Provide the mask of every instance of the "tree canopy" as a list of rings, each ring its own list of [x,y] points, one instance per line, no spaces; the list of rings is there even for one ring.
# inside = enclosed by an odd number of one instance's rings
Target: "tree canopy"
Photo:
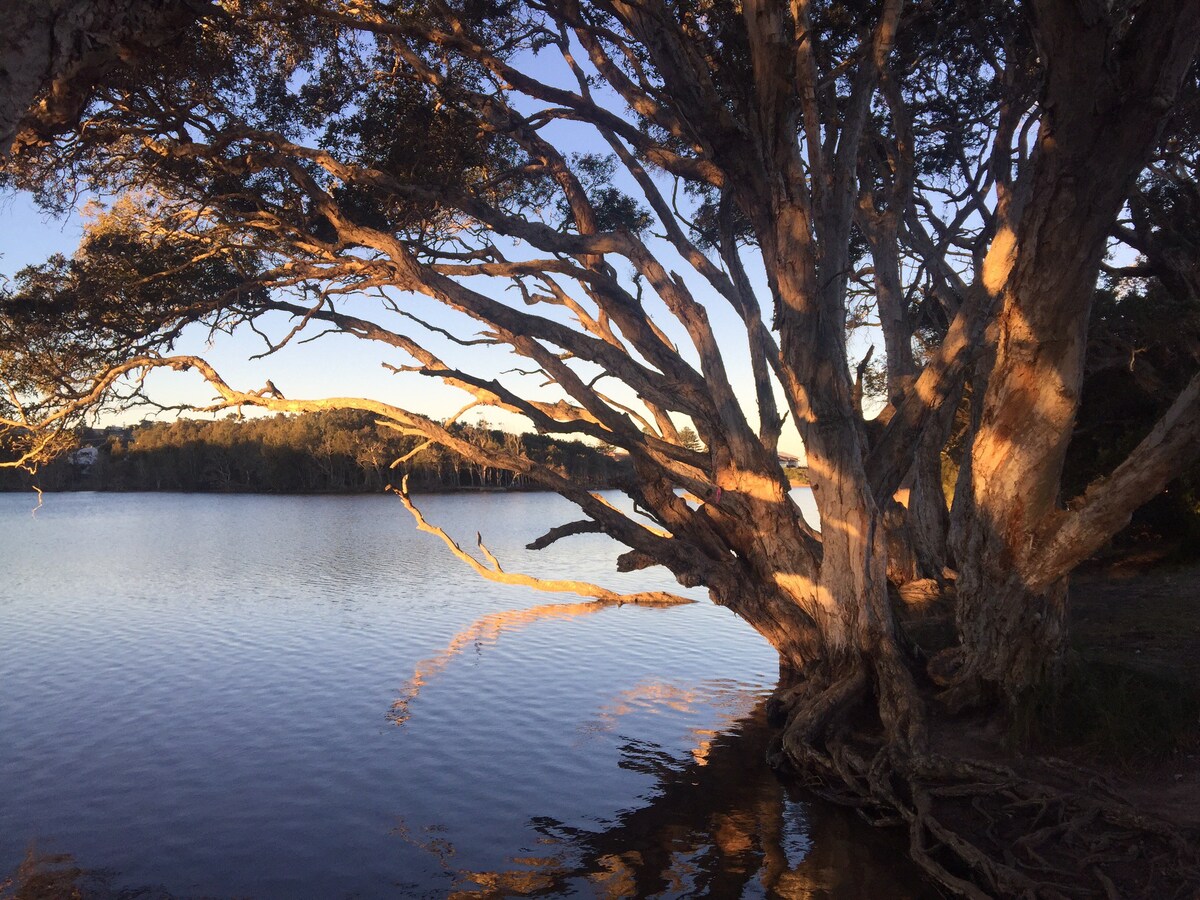
[[[903,811],[917,849],[939,827],[911,792],[901,798],[868,778],[873,763],[844,738],[851,713],[869,708],[891,769],[913,780],[930,765],[925,673],[897,631],[888,583],[955,586],[957,641],[928,666],[942,707],[1014,718],[1058,678],[1066,644],[1067,575],[1188,464],[1200,445],[1200,376],[1188,379],[1122,459],[1068,497],[1062,477],[1080,401],[1098,273],[1109,270],[1114,298],[1163,291],[1192,316],[1200,300],[1195,238],[1200,0],[1029,0],[694,3],[690,0],[303,0],[223,0],[189,6],[185,22],[134,16],[82,27],[80,41],[114,49],[100,68],[44,65],[35,98],[14,123],[3,180],[63,208],[83,189],[114,200],[74,256],[21,272],[0,303],[0,368],[10,388],[4,420],[26,463],[81,416],[116,397],[139,400],[138,379],[153,369],[198,372],[219,394],[213,409],[362,410],[410,437],[557,490],[585,516],[558,535],[599,529],[627,546],[622,568],[665,565],[684,586],[701,585],[770,640],[798,684],[783,695],[785,755],[844,781]],[[172,351],[186,327],[260,330],[268,354],[329,329],[370,342],[399,378],[433,378],[464,391],[467,406],[507,410],[541,432],[604,442],[630,453],[637,519],[521,449],[486,445],[469,434],[382,397],[287,397],[275,386],[232,385],[205,359]],[[776,454],[785,420],[798,428],[823,526],[818,534],[798,514]],[[850,327],[882,343],[884,410],[864,417],[871,361],[848,360]],[[954,865],[918,856],[947,885],[964,862],[994,891],[1022,887],[1020,872],[962,853]],[[942,493],[942,451],[953,441],[959,464],[951,498]],[[520,359],[502,373],[486,362],[498,348]],[[119,51],[160,45],[169,33],[171,53]]]

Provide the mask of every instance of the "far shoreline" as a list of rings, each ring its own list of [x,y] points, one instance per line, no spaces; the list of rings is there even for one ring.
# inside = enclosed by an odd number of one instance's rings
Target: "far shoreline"
[[[135,494],[169,494],[227,496],[277,496],[302,497],[307,496],[324,497],[383,496],[394,492],[393,490],[327,491],[273,491],[248,488],[239,490],[210,490],[156,489],[140,488],[127,490],[106,488],[39,488],[34,486],[10,487],[0,487],[0,495],[37,494],[51,495],[92,494],[130,495]],[[457,494],[504,494],[531,493],[554,494],[553,490],[537,485],[519,485],[515,486],[472,486],[420,487],[411,489],[409,493],[415,496]],[[789,477],[790,489],[811,488],[809,481]],[[623,490],[618,484],[601,484],[587,489],[600,491]]]

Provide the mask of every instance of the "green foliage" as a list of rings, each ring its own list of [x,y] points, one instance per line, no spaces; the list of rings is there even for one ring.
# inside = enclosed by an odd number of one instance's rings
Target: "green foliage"
[[[698,436],[693,428],[689,426],[686,426],[679,431],[681,445],[690,450],[701,451],[705,449],[703,443]]]
[[[462,102],[455,102],[453,85],[436,95],[415,81],[400,79],[372,83],[352,97],[345,98],[345,108],[329,118],[320,146],[380,173],[391,182],[392,187],[357,184],[338,186],[333,193],[340,207],[358,223],[387,231],[409,231],[433,224],[441,211],[431,198],[440,194],[465,195],[472,190],[482,191],[492,202],[514,199],[526,185],[527,178],[495,177],[518,167],[514,144],[505,138],[490,136],[478,114]],[[461,85],[461,91],[478,89],[477,78]],[[418,189],[416,195],[404,196],[403,185]]]
[[[0,294],[0,373],[21,392],[50,390],[66,396],[86,384],[85,376],[134,356],[169,348],[185,325],[199,320],[218,326],[223,316],[238,303],[251,304],[265,295],[261,290],[239,288],[257,265],[253,254],[235,251],[211,252],[203,234],[180,229],[151,234],[143,228],[152,215],[168,220],[174,214],[154,202],[129,197],[91,222],[73,259],[56,254],[44,264],[23,268]]]
[[[706,250],[713,250],[722,246],[722,229],[720,205],[714,191],[693,190],[699,201],[691,220],[691,229],[692,238],[698,246]],[[752,226],[748,218],[739,209],[729,210],[730,217],[729,229],[736,247],[751,246],[755,241]]]
[[[810,485],[810,477],[808,468],[799,466],[788,466],[784,468],[785,476],[792,487],[802,486],[806,486]]]
[[[614,157],[594,154],[574,154],[571,158],[572,166],[594,209],[597,227],[603,232],[623,228],[638,233],[649,227],[652,221],[649,211],[634,199],[611,185],[619,163]],[[568,222],[573,222],[571,211],[565,201],[559,201],[558,206],[559,215]]]
[[[1018,4],[988,0],[936,0],[923,4],[897,36],[897,69],[911,68],[906,98],[916,144],[914,157],[919,174],[937,184],[954,179],[961,158],[974,156],[988,145],[988,122],[996,105],[1002,102],[1026,109],[1035,98],[1041,81],[1038,58],[1025,13]],[[1008,64],[1011,81],[1006,84],[987,75]],[[953,48],[950,52],[929,52],[934,47]]]

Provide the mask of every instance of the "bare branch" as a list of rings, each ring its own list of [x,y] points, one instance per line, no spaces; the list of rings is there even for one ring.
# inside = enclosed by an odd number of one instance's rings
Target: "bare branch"
[[[602,529],[598,523],[591,520],[582,520],[554,527],[545,534],[526,545],[526,549],[533,550],[541,550],[566,537],[586,533],[602,533]]]
[[[1034,589],[1041,588],[1068,573],[1099,548],[1129,520],[1135,509],[1159,493],[1191,461],[1200,456],[1200,376],[1198,372],[1178,396],[1150,432],[1112,473],[1089,485],[1082,495],[1067,504],[1067,510],[1053,515],[1036,539],[1037,551],[1028,577]]]
[[[413,503],[407,492],[407,475],[399,488],[393,488],[405,507],[413,517],[419,530],[435,535],[443,541],[453,554],[468,565],[479,575],[493,582],[530,587],[543,591],[578,594],[611,604],[626,604],[665,606],[695,603],[691,599],[663,592],[639,592],[631,594],[622,594],[585,582],[569,580],[546,580],[525,574],[505,572],[500,567],[498,562],[479,540],[480,547],[491,564],[490,568],[481,563],[469,554],[441,528],[428,523],[420,511]]]

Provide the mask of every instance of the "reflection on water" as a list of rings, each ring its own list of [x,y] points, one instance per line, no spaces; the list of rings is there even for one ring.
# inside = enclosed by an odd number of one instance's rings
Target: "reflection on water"
[[[902,854],[902,845],[884,835],[868,833],[846,812],[812,804],[767,769],[763,762],[769,737],[762,700],[748,714],[709,740],[702,758],[681,759],[650,743],[627,738],[621,746],[621,767],[654,777],[657,788],[647,804],[619,812],[616,819],[598,828],[573,827],[549,817],[537,817],[530,823],[540,837],[537,855],[511,856],[505,869],[478,872],[460,868],[453,843],[434,827],[417,836],[404,827],[396,833],[434,857],[455,879],[451,897],[542,896],[575,895],[606,897],[735,897],[762,896],[806,900],[813,898],[913,898],[925,895],[925,888],[906,867],[889,867],[887,859]]]
[[[118,885],[120,874],[105,870],[84,870],[73,855],[65,853],[42,853],[31,845],[17,869],[6,877],[0,874],[0,900],[184,900],[174,897],[163,888],[147,886],[134,888]]]
[[[906,898],[926,897],[926,891],[906,866],[888,865],[903,852],[899,842],[865,830],[846,813],[809,802],[796,788],[776,778],[763,763],[769,735],[761,699],[750,711],[708,740],[703,758],[678,758],[653,743],[624,738],[619,766],[654,778],[655,790],[645,805],[620,811],[614,820],[589,828],[574,827],[550,817],[533,817],[528,826],[538,835],[535,851],[508,857],[505,867],[482,872],[465,868],[447,826],[434,824],[416,830],[402,823],[392,830],[397,838],[432,858],[451,882],[441,895],[453,898],[557,896],[628,897],[776,897],[788,900]],[[16,872],[0,885],[2,900],[46,900],[77,897],[104,900],[172,900],[165,888],[114,888],[114,873],[83,870],[69,854],[40,854],[30,849]],[[668,705],[680,701],[662,693]]]
[[[595,600],[573,603],[545,604],[527,609],[505,610],[484,616],[456,634],[444,649],[418,663],[411,678],[394,703],[389,719],[402,726],[410,717],[410,706],[426,683],[444,669],[458,656],[468,649],[479,651],[498,642],[502,634],[514,632],[537,622],[558,618],[568,618],[594,614],[612,606],[612,604]]]
[[[595,730],[616,732],[619,718],[646,708],[669,709],[679,713],[695,714],[701,711],[707,712],[711,720],[707,726],[694,726],[689,731],[688,754],[697,765],[705,765],[714,738],[746,716],[761,698],[760,692],[746,686],[730,682],[710,681],[698,688],[686,688],[679,685],[655,681],[641,684],[623,692],[597,710]]]
[[[33,519],[28,496],[0,496],[0,884],[3,897],[230,898],[517,896],[903,896],[907,869],[877,835],[781,786],[763,764],[766,733],[757,707],[776,679],[775,656],[744,623],[709,603],[659,610],[566,601],[547,605],[543,594],[476,580],[431,537],[418,534],[393,498],[52,495]],[[652,572],[613,575],[616,547],[601,535],[584,535],[535,555],[524,544],[572,515],[564,500],[546,495],[427,497],[425,513],[456,536],[484,529],[494,550],[526,572],[582,577],[623,591],[672,588]]]

